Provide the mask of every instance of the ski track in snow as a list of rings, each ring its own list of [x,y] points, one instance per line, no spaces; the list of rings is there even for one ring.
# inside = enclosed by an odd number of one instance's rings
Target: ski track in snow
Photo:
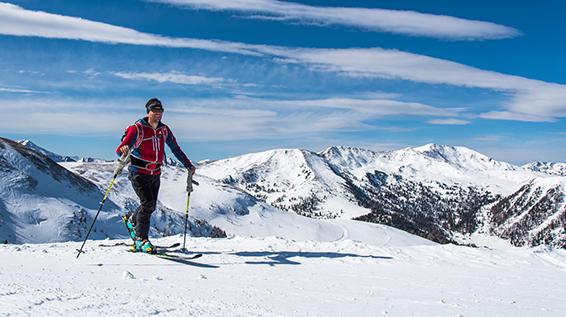
[[[511,248],[494,249],[461,247],[453,245],[414,245],[410,246],[372,245],[346,239],[333,242],[297,241],[274,237],[255,238],[234,237],[225,239],[191,238],[187,240],[190,251],[205,254],[202,258],[183,264],[146,255],[127,252],[127,247],[99,248],[98,241],[88,241],[83,255],[75,260],[78,243],[0,245],[0,316],[182,316],[525,316],[560,316],[566,309],[563,292],[566,287],[566,252],[562,250]],[[180,240],[183,236],[173,236],[156,240],[156,244],[167,245]]]

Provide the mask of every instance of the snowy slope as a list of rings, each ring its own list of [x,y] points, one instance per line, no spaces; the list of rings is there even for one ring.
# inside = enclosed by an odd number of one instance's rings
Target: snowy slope
[[[108,187],[113,174],[114,163],[62,162],[57,164],[46,156],[18,143],[2,139],[0,157],[1,177],[0,215],[1,239],[13,243],[82,240],[93,219],[104,193]],[[201,183],[191,195],[189,235],[215,237],[228,235],[253,236],[278,236],[299,240],[339,241],[348,237],[369,243],[380,244],[384,242],[423,245],[432,243],[399,230],[378,225],[348,221],[317,220],[303,217],[275,208],[237,188],[197,174],[196,179]],[[185,191],[186,170],[176,166],[164,167],[158,207],[152,218],[150,236],[154,238],[183,232],[187,195]],[[139,203],[127,177],[127,173],[122,173],[117,179],[91,234],[90,239],[115,238],[125,238],[126,233],[120,218],[125,212],[136,209]]]
[[[337,217],[349,219],[370,212],[365,208],[361,207],[356,203],[353,195],[347,190],[345,180],[332,169],[324,159],[315,153],[309,151],[293,149],[289,150],[283,149],[245,155],[233,158],[211,162],[203,165],[199,169],[199,173],[219,181],[236,186],[265,201],[274,206],[287,210],[303,210],[311,217],[333,218]]]
[[[520,246],[526,245],[531,246],[542,244],[549,244],[566,249],[566,177],[553,177],[551,178],[535,179],[524,185],[515,193],[493,205],[488,212],[490,231],[504,238],[509,239],[513,245]]]
[[[375,152],[356,148],[340,147],[332,147],[319,154],[338,169],[348,173],[359,179],[363,179],[367,173],[378,171],[390,174],[394,174],[413,181],[417,181],[429,185],[434,185],[438,183],[451,184],[462,186],[473,186],[485,189],[497,194],[510,194],[519,188],[518,184],[537,177],[547,177],[548,175],[522,169],[511,164],[494,160],[480,153],[464,147],[456,147],[434,144],[429,144],[414,148],[405,148],[397,151]]]
[[[103,194],[94,184],[66,170],[44,155],[15,142],[0,137],[0,220],[0,241],[19,242],[44,242],[76,240],[84,230],[85,223],[96,209]],[[111,209],[117,207],[110,201],[106,207]],[[104,224],[107,220],[104,213],[100,222]],[[112,225],[108,224],[105,229],[112,230]]]
[[[336,242],[296,241],[280,238],[251,238],[236,237],[227,239],[189,238],[188,244],[191,251],[204,253],[203,257],[194,261],[179,263],[141,254],[132,254],[121,248],[98,248],[93,244],[87,245],[86,253],[76,260],[74,251],[80,243],[21,245],[0,245],[2,268],[0,272],[0,314],[7,316],[70,316],[78,313],[82,316],[315,316],[480,316],[549,317],[562,316],[566,308],[563,293],[566,288],[566,251],[503,247],[495,249],[458,247],[453,245],[413,246],[373,246],[346,240]],[[180,235],[156,240],[158,244],[165,245],[183,240]]]
[[[336,241],[370,229],[371,234],[358,234],[356,240],[377,245],[388,237],[380,227],[348,220],[353,218],[367,222],[389,225],[440,243],[468,243],[470,234],[478,231],[507,238],[517,245],[549,244],[558,246],[563,245],[560,230],[564,228],[559,211],[563,207],[564,191],[559,191],[556,199],[545,199],[540,204],[546,212],[532,212],[528,222],[538,224],[526,230],[512,229],[512,236],[507,227],[516,215],[527,212],[531,205],[515,204],[519,211],[501,213],[505,220],[491,221],[502,205],[529,183],[562,182],[564,178],[527,170],[502,162],[498,162],[467,148],[430,144],[420,147],[387,152],[375,152],[358,148],[332,147],[320,153],[301,150],[275,150],[241,156],[224,160],[202,162],[196,177],[201,184],[192,195],[190,213],[190,234],[194,236],[214,236],[235,235],[251,237],[277,236],[299,240]],[[1,238],[14,242],[81,240],[112,177],[113,163],[99,162],[60,162],[63,166],[74,172],[71,183],[87,182],[95,191],[85,203],[83,192],[61,188],[60,180],[38,177],[31,166],[42,166],[44,173],[57,175],[63,173],[51,160],[29,148],[18,145],[27,156],[42,158],[13,164],[0,162],[5,175],[0,185],[17,191],[6,191],[0,205],[0,214],[5,220],[0,223],[5,229]],[[183,232],[187,197],[184,191],[186,171],[174,164],[163,169],[162,183],[157,210],[152,220],[151,237],[160,237]],[[119,176],[93,233],[92,238],[121,238],[126,234],[120,220],[122,214],[137,208],[138,202],[125,173]],[[68,201],[62,203],[55,198],[63,194]]]
[[[513,194],[524,185],[535,179],[543,180],[553,176],[541,172],[529,170],[510,164],[494,160],[482,154],[467,148],[428,144],[420,147],[384,152],[376,152],[364,149],[348,147],[332,147],[318,153],[301,150],[274,150],[240,156],[223,160],[203,163],[198,173],[236,187],[273,206],[315,218],[327,218],[356,219],[369,222],[386,224],[440,243],[458,242],[485,225],[484,207]],[[503,232],[495,227],[488,232],[496,233]]]
[[[280,210],[234,187],[197,174],[194,178],[201,184],[195,187],[191,197],[189,214],[193,220],[198,219],[220,228],[230,235],[256,237],[279,236],[301,241],[311,240],[324,241],[337,241],[348,238],[378,245],[384,242],[417,245],[428,245],[430,241],[411,235],[397,229],[385,226],[348,220],[320,220],[303,217],[293,213]],[[187,201],[187,195],[185,191],[186,169],[174,166],[163,167],[158,207],[153,217],[151,235],[155,237],[161,234],[176,234],[182,232]],[[111,176],[112,164],[104,163],[60,163],[83,177],[103,185]],[[137,205],[137,198],[124,173],[118,179],[110,197],[117,205],[133,208]]]
[[[566,176],[566,162],[534,162],[522,166],[523,169],[527,170],[540,172],[552,175],[562,176]]]

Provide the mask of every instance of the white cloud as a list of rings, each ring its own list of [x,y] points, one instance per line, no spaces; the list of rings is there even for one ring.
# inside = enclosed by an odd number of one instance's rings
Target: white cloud
[[[566,117],[566,85],[562,85],[484,70],[441,59],[394,50],[387,50],[379,48],[355,49],[297,49],[272,47],[268,48],[263,47],[263,52],[287,58],[287,62],[306,64],[318,70],[342,73],[351,76],[363,76],[373,78],[398,79],[429,84],[444,84],[464,87],[488,89],[504,93],[510,95],[510,100],[501,106],[507,110],[497,115],[490,113],[482,115],[483,118],[516,120],[525,121],[551,121],[561,117]]]
[[[433,119],[435,120],[431,120],[427,121],[427,123],[435,125],[466,125],[470,123],[469,121],[458,119]]]
[[[436,114],[445,116],[449,111],[422,104],[407,103],[391,100],[330,99],[312,100],[274,100],[254,98],[219,98],[207,99],[163,100],[166,111],[164,121],[175,127],[176,135],[180,138],[187,138],[200,141],[215,140],[278,139],[300,138],[309,135],[324,135],[331,132],[380,130],[401,133],[414,130],[412,127],[376,126],[368,124],[368,120],[390,115],[432,116]],[[4,109],[13,113],[25,113],[25,115],[14,115],[2,125],[2,130],[8,133],[21,133],[25,134],[38,133],[67,134],[69,130],[77,134],[119,134],[126,126],[145,114],[144,108],[145,100],[121,99],[113,98],[109,100],[91,99],[87,100],[65,99],[15,98],[8,102]]]
[[[496,120],[522,121],[527,122],[554,122],[557,120],[551,117],[530,114],[518,113],[511,112],[507,111],[493,111],[491,112],[483,113],[479,115],[480,118]]]
[[[479,136],[472,138],[472,140],[482,142],[497,142],[499,141],[504,137],[500,135],[482,135],[484,136]]]
[[[179,72],[172,71],[167,73],[147,72],[113,72],[112,74],[118,77],[126,79],[135,80],[145,80],[156,81],[162,83],[170,82],[171,83],[187,85],[215,85],[220,84],[226,82],[226,80],[222,78],[218,77],[210,77],[194,75],[189,75]]]
[[[250,55],[258,54],[247,49],[245,44],[206,40],[179,38],[173,38],[140,32],[127,28],[75,17],[66,16],[44,12],[27,10],[15,5],[7,3],[0,3],[0,34],[18,36],[29,36],[61,39],[82,40],[96,42],[128,44],[200,49],[222,52],[229,52]]]
[[[566,116],[566,85],[562,85],[484,70],[441,59],[394,50],[388,50],[379,48],[349,49],[310,49],[292,48],[262,45],[250,45],[242,43],[167,37],[143,33],[130,29],[78,18],[42,12],[26,10],[12,4],[0,3],[0,34],[84,40],[101,42],[188,48],[275,58],[282,62],[303,64],[318,70],[335,72],[351,76],[364,76],[372,78],[398,79],[430,84],[441,84],[494,90],[510,95],[510,101],[501,105],[503,111],[494,111],[481,114],[481,118],[528,121],[552,121]]]
[[[339,111],[357,113],[366,118],[375,118],[387,116],[401,115],[408,116],[455,116],[460,113],[460,109],[446,109],[420,103],[407,102],[385,99],[330,98],[322,99],[299,99],[289,100],[271,99],[253,98],[242,96],[237,98],[199,99],[193,99],[175,103],[172,111],[186,112],[203,111],[202,109],[211,109],[226,111],[233,109],[240,111],[244,109],[261,109],[261,111],[294,112],[334,112]]]
[[[326,99],[296,100],[268,101],[272,105],[290,107],[325,108],[346,109],[369,115],[376,117],[395,115],[434,116],[455,116],[459,111],[458,109],[444,109],[420,103],[408,102],[404,102],[395,100],[381,99],[366,99],[344,98],[328,98]]]
[[[514,37],[520,35],[520,32],[513,28],[493,23],[481,21],[464,19],[449,16],[428,14],[412,11],[360,8],[334,7],[320,7],[282,1],[264,0],[150,0],[154,2],[166,3],[180,7],[218,11],[228,10],[248,14],[247,18],[268,19],[322,25],[337,25],[358,28],[371,31],[386,32],[416,36],[466,40],[475,39],[494,39]]]
[[[11,93],[15,93],[32,94],[36,94],[45,93],[45,92],[34,90],[18,88],[2,87],[0,87],[0,92]]]

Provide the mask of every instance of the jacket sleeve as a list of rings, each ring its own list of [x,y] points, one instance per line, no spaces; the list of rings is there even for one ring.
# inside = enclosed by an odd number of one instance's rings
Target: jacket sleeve
[[[116,149],[116,153],[119,157],[123,154],[119,151],[122,146],[127,145],[132,149],[134,145],[137,138],[137,130],[135,126],[136,125],[130,125],[126,130],[123,138],[121,143],[120,144]]]
[[[191,161],[190,160],[181,149],[176,140],[171,130],[167,127],[168,132],[166,142],[172,152],[178,160],[182,163],[184,167],[189,169],[193,167],[193,165]]]

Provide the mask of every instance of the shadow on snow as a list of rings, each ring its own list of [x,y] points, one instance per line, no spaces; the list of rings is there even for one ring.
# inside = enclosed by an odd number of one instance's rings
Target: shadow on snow
[[[269,259],[268,261],[246,261],[245,264],[265,264],[273,266],[276,265],[300,265],[301,263],[295,260],[291,260],[291,258],[327,258],[331,259],[348,258],[362,258],[386,260],[391,260],[394,258],[388,256],[361,255],[349,253],[323,252],[305,252],[291,251],[287,252],[285,251],[277,252],[257,251],[255,252],[237,252],[232,254],[243,257],[265,257]]]

